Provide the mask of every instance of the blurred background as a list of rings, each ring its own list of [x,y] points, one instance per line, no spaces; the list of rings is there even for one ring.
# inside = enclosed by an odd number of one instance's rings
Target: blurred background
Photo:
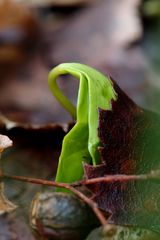
[[[54,99],[49,91],[47,83],[48,74],[49,70],[59,63],[66,62],[81,62],[97,68],[104,73],[112,76],[137,104],[150,109],[160,110],[159,101],[159,82],[160,48],[159,44],[160,24],[160,4],[159,0],[55,0],[0,0],[0,111],[8,118],[20,122],[40,123],[53,122],[59,122],[63,123],[69,121],[70,117],[59,105]],[[77,87],[77,82],[69,78],[68,81],[60,80],[60,84],[62,88],[71,99],[76,103]]]
[[[51,94],[47,82],[49,71],[58,64],[64,62],[78,62],[87,64],[100,70],[105,74],[112,76],[122,89],[140,106],[149,109],[160,112],[160,39],[160,0],[154,0],[39,0],[0,0],[0,132],[9,136],[14,142],[14,147],[6,152],[3,156],[4,169],[7,173],[52,179],[55,173],[62,140],[69,127],[68,122],[72,120],[68,113],[64,111]],[[6,218],[1,218],[0,225],[0,236],[5,236],[4,239],[34,239],[28,224],[28,211],[30,202],[35,193],[42,188],[36,186],[17,183],[10,181],[6,181],[6,193],[9,199],[21,206],[16,213]],[[59,80],[59,84],[69,98],[76,104],[78,82],[69,76]],[[12,235],[11,228],[18,238],[6,237]]]

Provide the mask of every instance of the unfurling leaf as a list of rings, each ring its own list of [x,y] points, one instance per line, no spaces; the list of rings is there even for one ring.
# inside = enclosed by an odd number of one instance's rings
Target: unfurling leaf
[[[101,108],[106,110],[111,108],[111,100],[116,100],[116,94],[113,88],[111,81],[106,77],[96,70],[85,65],[74,63],[64,63],[56,67],[50,72],[49,77],[49,85],[51,90],[53,94],[59,101],[71,114],[76,120],[76,124],[65,137],[63,141],[62,149],[61,154],[59,161],[58,170],[56,180],[59,182],[72,182],[81,179],[83,175],[83,171],[82,162],[93,163],[91,164],[95,165],[99,162],[99,157],[97,149],[99,145],[99,141],[97,129],[98,127],[98,109]],[[64,95],[59,88],[56,83],[57,77],[64,74],[70,74],[77,78],[80,82],[77,104],[77,112],[71,102]]]

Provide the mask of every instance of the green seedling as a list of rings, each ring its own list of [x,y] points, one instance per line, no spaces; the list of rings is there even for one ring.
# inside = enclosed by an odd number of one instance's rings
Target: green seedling
[[[64,63],[59,65],[52,70],[49,75],[49,86],[53,95],[55,96],[60,103],[72,116],[76,121],[76,123],[69,133],[65,136],[63,141],[61,155],[60,155],[56,179],[57,182],[65,182],[70,183],[82,179],[83,175],[83,169],[82,162],[92,163],[94,165],[98,164],[99,160],[98,147],[100,144],[98,136],[98,109],[100,108],[106,110],[111,109],[111,100],[116,100],[117,96],[113,88],[111,80],[99,72],[92,68],[82,64],[74,63]],[[62,92],[57,84],[57,78],[61,75],[65,74],[70,74],[76,78],[80,81],[77,102],[77,108],[73,105],[67,97]]]

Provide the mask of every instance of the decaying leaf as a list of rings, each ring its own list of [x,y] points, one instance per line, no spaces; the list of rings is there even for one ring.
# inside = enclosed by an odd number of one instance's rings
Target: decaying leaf
[[[100,153],[102,164],[94,167],[90,165],[84,165],[86,178],[91,178],[116,174],[141,174],[150,172],[152,170],[156,170],[160,168],[160,163],[159,159],[160,151],[159,145],[160,137],[159,124],[160,126],[160,115],[142,109],[133,103],[120,89],[115,83],[114,88],[118,95],[118,99],[116,102],[112,102],[112,110],[110,111],[99,109],[99,128],[98,130],[101,143]],[[160,232],[160,207],[159,203],[160,195],[160,183],[155,181],[148,180],[141,182],[132,181],[129,183],[117,181],[118,182],[110,184],[104,183],[100,183],[90,186],[94,194],[94,200],[98,203],[99,207],[111,213],[111,222],[118,224],[139,226]]]

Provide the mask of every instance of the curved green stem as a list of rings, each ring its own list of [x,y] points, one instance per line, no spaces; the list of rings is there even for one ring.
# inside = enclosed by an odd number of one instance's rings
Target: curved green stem
[[[63,69],[62,69],[58,66],[56,67],[50,72],[48,81],[50,89],[51,89],[51,91],[56,98],[65,109],[70,113],[72,117],[76,120],[76,116],[77,116],[76,112],[76,108],[70,101],[63,93],[60,89],[58,85],[57,84],[57,79],[59,75],[67,74],[65,73],[67,72]]]

